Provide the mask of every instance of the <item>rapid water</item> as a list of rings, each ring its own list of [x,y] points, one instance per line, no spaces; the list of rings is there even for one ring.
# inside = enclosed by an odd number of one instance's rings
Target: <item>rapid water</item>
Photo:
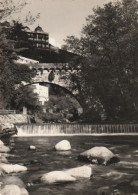
[[[87,195],[134,195],[138,194],[138,183],[137,181],[137,186],[133,186],[133,182],[137,180],[138,181],[138,136],[97,136],[53,136],[49,137],[43,136],[44,137],[38,136],[40,137],[12,137],[7,144],[9,144],[12,148],[11,152],[14,156],[9,157],[8,162],[21,164],[27,166],[28,170],[27,172],[15,174],[13,175],[18,175],[24,182],[27,186],[27,189],[30,195]],[[51,185],[45,185],[39,182],[39,178],[41,175],[50,171],[61,170],[75,167],[84,165],[86,163],[80,162],[77,160],[78,154],[94,146],[104,146],[111,150],[114,153],[118,155],[120,159],[120,163],[114,165],[106,166],[101,166],[93,165],[93,173],[94,177],[90,180],[85,178],[79,179],[77,182],[65,184]],[[66,139],[70,141],[72,147],[72,151],[64,152],[58,152],[53,150],[55,144],[64,139]],[[30,145],[35,145],[37,149],[36,151],[32,151],[28,149]]]
[[[91,134],[133,134],[138,134],[138,124],[87,124],[69,123],[48,123],[42,124],[34,123],[32,124],[24,124],[19,125],[19,124],[16,126],[18,130],[18,136],[36,136],[57,135],[78,134],[78,135]]]

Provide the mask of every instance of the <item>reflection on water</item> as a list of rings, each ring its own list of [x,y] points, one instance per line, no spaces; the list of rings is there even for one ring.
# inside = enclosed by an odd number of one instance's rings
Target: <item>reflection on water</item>
[[[24,173],[13,174],[18,175],[24,182],[28,186],[27,189],[30,195],[69,195],[84,195],[82,194],[92,195],[96,194],[97,195],[134,195],[138,194],[138,147],[137,143],[138,139],[138,136],[104,136],[100,137],[92,136],[73,136],[63,137],[57,136],[53,137],[12,137],[9,144],[13,147],[12,152],[14,155],[9,157],[9,163],[17,163],[25,165],[28,167],[28,171]],[[84,162],[79,162],[77,158],[79,154],[85,150],[89,149],[94,146],[104,146],[110,149],[114,153],[119,155],[120,161],[119,163],[110,165],[110,166],[93,165],[93,171],[94,177],[90,180],[91,179],[82,178],[73,183],[69,184],[51,185],[45,185],[40,183],[39,179],[42,174],[47,172],[66,169],[84,165]],[[54,150],[55,143],[67,138],[70,142],[72,147],[72,151],[62,152],[58,152]],[[28,150],[30,145],[36,145],[36,151]]]

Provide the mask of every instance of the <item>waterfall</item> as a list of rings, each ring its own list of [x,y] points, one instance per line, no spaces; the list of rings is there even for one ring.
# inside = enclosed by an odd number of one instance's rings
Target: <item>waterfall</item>
[[[39,124],[35,123],[37,124],[31,124],[17,125],[18,135],[16,136],[35,136],[54,135],[66,135],[71,134],[75,135],[92,134],[92,135],[97,134],[112,134],[110,135],[117,134],[137,134],[138,132],[138,124],[99,124],[74,124],[70,123],[66,124],[55,123]]]

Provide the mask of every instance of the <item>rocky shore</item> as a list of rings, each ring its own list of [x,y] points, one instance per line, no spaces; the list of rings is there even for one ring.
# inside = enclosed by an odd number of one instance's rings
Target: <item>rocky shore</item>
[[[28,190],[27,192],[26,187],[22,180],[18,177],[13,175],[15,174],[14,173],[25,171],[27,171],[27,167],[16,164],[10,164],[6,158],[10,156],[9,151],[10,153],[10,148],[6,146],[5,145],[0,139],[0,176],[1,180],[0,189],[0,194],[3,195],[29,195]]]

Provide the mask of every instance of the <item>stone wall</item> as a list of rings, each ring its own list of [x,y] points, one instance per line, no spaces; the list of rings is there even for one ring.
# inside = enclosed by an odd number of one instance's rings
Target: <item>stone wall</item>
[[[11,124],[16,124],[27,123],[28,121],[28,116],[27,115],[19,114],[7,114],[5,115],[0,115],[0,124],[8,123]]]

